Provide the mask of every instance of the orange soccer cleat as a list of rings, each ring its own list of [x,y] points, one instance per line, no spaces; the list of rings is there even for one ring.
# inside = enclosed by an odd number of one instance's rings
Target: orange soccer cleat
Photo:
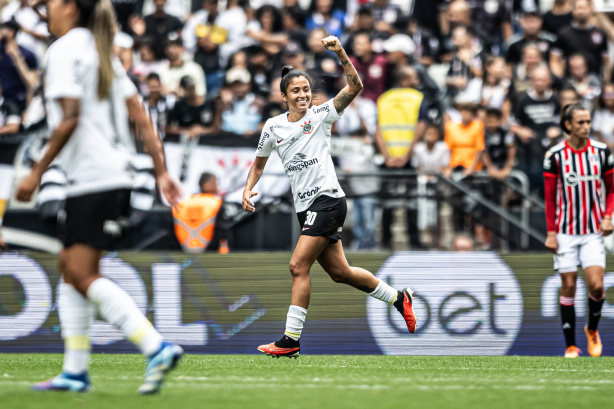
[[[278,341],[268,344],[259,346],[258,349],[261,352],[269,356],[280,358],[278,357],[298,358],[300,355],[300,345],[299,341],[295,341],[287,336],[284,336]]]
[[[581,353],[581,350],[575,346],[568,346],[566,350],[564,356],[566,358],[578,358]]]
[[[588,352],[591,357],[600,357],[602,352],[602,345],[598,330],[593,331],[589,329],[586,325],[584,329],[587,337],[587,348]]]
[[[409,332],[413,334],[415,332],[416,328],[417,319],[414,312],[413,307],[413,291],[409,288],[404,288],[398,292],[397,300],[393,304],[402,315],[406,323]]]

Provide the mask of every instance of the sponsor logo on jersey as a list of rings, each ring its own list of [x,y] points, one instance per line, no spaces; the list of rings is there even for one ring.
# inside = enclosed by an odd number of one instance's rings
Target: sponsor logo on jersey
[[[264,144],[268,138],[270,133],[264,132],[262,137],[258,145],[257,150],[261,150],[263,148]]]
[[[302,153],[296,153],[292,159],[289,166],[286,169],[287,172],[291,172],[295,171],[300,172],[310,166],[318,163],[318,158],[308,159],[306,155]]]
[[[329,113],[329,105],[325,105],[318,108],[314,108],[314,114],[316,114],[321,112],[325,112]]]
[[[316,194],[321,190],[321,187],[319,186],[304,192],[299,192],[298,195],[299,199],[304,200],[312,197]]]
[[[565,175],[565,184],[572,187],[575,186],[580,182],[589,181],[599,180],[601,176],[597,175],[593,175],[579,176],[574,172],[571,172]]]
[[[313,132],[313,126],[311,125],[311,121],[304,121],[306,122],[302,125],[301,126],[303,129],[303,133],[305,134],[309,134]]]

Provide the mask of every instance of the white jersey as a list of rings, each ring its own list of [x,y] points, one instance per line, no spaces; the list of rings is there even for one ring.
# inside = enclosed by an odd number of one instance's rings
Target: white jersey
[[[264,126],[256,152],[257,157],[269,157],[272,151],[276,150],[282,161],[286,173],[290,179],[296,213],[307,210],[317,197],[323,194],[335,198],[345,197],[345,195],[338,182],[329,149],[332,123],[341,118],[343,113],[338,114],[331,99],[322,105],[311,107],[300,121],[294,122],[288,122],[288,113],[281,114],[268,120]]]
[[[112,84],[110,98],[106,100],[99,100],[97,94],[99,61],[94,38],[90,31],[84,28],[74,28],[51,45],[47,52],[47,63],[45,75],[45,94],[48,110],[48,121],[50,130],[55,130],[62,120],[62,112],[58,99],[63,98],[80,99],[80,113],[77,127],[56,159],[67,178],[67,197],[111,190],[132,187],[132,176],[129,167],[133,147],[128,126],[126,100],[138,92],[118,61],[114,61],[115,76]]]

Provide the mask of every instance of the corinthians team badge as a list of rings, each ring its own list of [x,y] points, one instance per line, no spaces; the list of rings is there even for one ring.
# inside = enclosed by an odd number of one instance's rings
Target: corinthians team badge
[[[304,121],[306,122],[302,125],[301,126],[303,129],[303,133],[306,134],[310,134],[313,130],[313,128],[311,124],[309,123],[312,121]]]

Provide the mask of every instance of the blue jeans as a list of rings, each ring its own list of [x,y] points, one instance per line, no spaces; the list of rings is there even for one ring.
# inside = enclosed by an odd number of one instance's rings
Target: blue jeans
[[[218,94],[220,89],[223,84],[225,75],[225,71],[216,71],[214,72],[210,72],[205,75],[205,81],[207,89],[207,99],[211,99],[215,98]]]
[[[373,196],[364,196],[354,199],[354,238],[358,244],[357,249],[366,249],[366,250],[375,248],[375,231],[376,223],[375,212],[377,204],[377,198]]]

